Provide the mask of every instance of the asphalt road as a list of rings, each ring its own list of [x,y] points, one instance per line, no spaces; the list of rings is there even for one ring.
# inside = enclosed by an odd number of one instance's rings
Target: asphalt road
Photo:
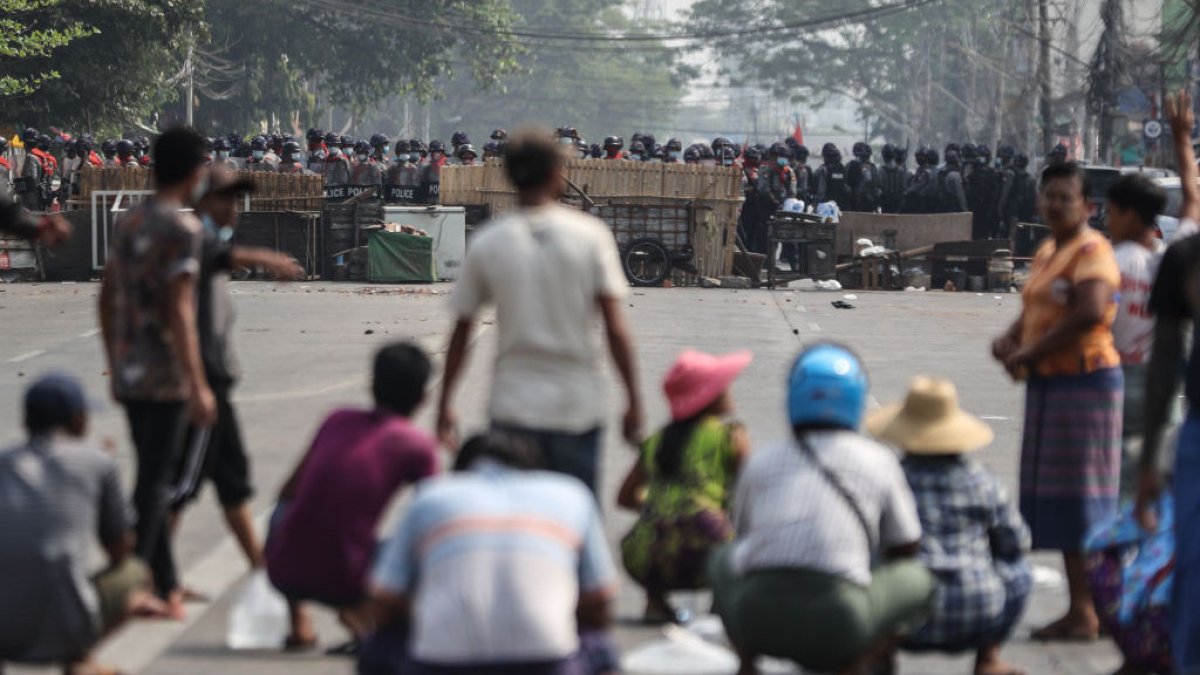
[[[628,309],[636,341],[650,424],[661,424],[668,418],[659,382],[676,354],[686,346],[717,352],[751,348],[757,358],[734,388],[739,414],[757,444],[786,436],[783,390],[786,371],[801,346],[826,339],[848,344],[861,354],[871,374],[873,399],[886,402],[900,398],[914,374],[944,375],[957,382],[964,407],[987,420],[996,431],[996,442],[980,456],[1014,491],[1018,467],[1022,393],[988,357],[990,339],[1013,319],[1019,306],[1017,296],[967,293],[857,293],[854,310],[836,310],[829,304],[845,294],[648,288],[632,294]],[[233,285],[239,314],[237,342],[246,377],[235,394],[260,490],[252,506],[263,517],[271,508],[277,488],[291,470],[324,415],[336,407],[368,403],[368,367],[372,351],[391,340],[414,339],[440,358],[450,326],[444,308],[449,287],[369,287],[340,284],[282,285],[245,282]],[[131,672],[171,675],[219,673],[225,675],[352,673],[349,662],[312,655],[231,652],[224,647],[226,615],[247,567],[226,533],[210,491],[183,521],[177,552],[186,583],[214,597],[213,604],[192,606],[186,623],[135,623],[106,644],[102,660]],[[94,397],[104,399],[107,387],[95,316],[97,285],[0,285],[0,444],[21,440],[19,405],[23,386],[37,375],[57,368],[80,374]],[[1044,646],[1027,641],[1030,628],[1054,618],[1066,605],[1056,557],[1037,555],[1042,582],[1006,657],[1033,673],[1093,674],[1113,672],[1121,664],[1110,644]],[[492,326],[485,321],[459,403],[465,426],[482,427],[494,344]],[[633,515],[614,510],[616,488],[635,455],[614,433],[607,436],[604,465],[606,523],[614,546],[629,526]],[[635,626],[644,600],[634,583],[627,581],[619,598],[617,639],[628,652],[659,638],[656,631]],[[109,405],[95,415],[91,438],[111,444],[131,479],[131,448],[120,409]],[[971,656],[904,656],[901,673],[971,673]],[[336,644],[345,637],[329,614],[317,614],[323,643]],[[618,390],[610,373],[608,388],[614,430],[621,410]],[[430,410],[425,409],[419,422],[431,428]],[[683,600],[701,609],[708,605],[701,598]]]

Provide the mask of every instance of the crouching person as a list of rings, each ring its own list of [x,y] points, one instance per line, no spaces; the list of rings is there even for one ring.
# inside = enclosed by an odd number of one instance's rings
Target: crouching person
[[[733,412],[731,384],[753,358],[748,351],[719,357],[689,350],[682,353],[664,380],[664,389],[670,404],[672,422],[642,445],[641,454],[626,478],[617,501],[622,507],[639,511],[639,519],[621,542],[623,562],[631,577],[646,589],[648,603],[643,621],[652,624],[685,619],[668,602],[668,591],[707,589],[706,564],[712,549],[733,539],[734,532],[726,511],[737,474],[749,453],[749,440],[742,425],[724,420]]]
[[[891,451],[857,433],[869,385],[860,361],[847,348],[820,344],[803,352],[791,372],[788,395],[789,417],[794,430],[793,440],[753,453],[739,482],[734,498],[734,524],[739,539],[717,551],[709,563],[716,608],[742,661],[741,675],[757,673],[754,663],[758,655],[789,659],[807,670],[851,674],[866,673],[891,661],[901,635],[921,625],[927,615],[934,589],[933,577],[915,558],[920,546],[921,527],[914,500],[898,461]]]
[[[287,646],[296,649],[312,646],[317,641],[305,613],[298,611],[300,601],[312,601],[334,608],[351,635],[351,641],[330,650],[330,654],[355,655],[361,639],[374,629],[368,602],[368,574],[378,547],[376,534],[385,510],[401,488],[436,473],[438,462],[436,442],[412,423],[410,419],[422,403],[432,364],[421,348],[410,344],[395,344],[382,348],[375,357],[373,377],[374,410],[339,410],[324,421],[304,459],[282,489],[266,547],[267,571],[274,586],[293,603],[293,627]]]
[[[88,414],[84,393],[78,381],[67,375],[49,375],[30,386],[25,399],[25,419],[29,441],[0,453],[0,568],[0,671],[4,662],[63,665],[66,675],[97,675],[113,672],[94,663],[89,655],[97,643],[130,616],[167,617],[169,608],[153,594],[149,569],[132,555],[134,542],[115,462],[102,452],[77,444],[87,434]],[[97,538],[107,554],[107,567],[89,580],[88,554]]]
[[[381,631],[360,660],[359,675],[591,675],[619,670],[602,635],[611,622],[611,601],[618,581],[594,498],[585,485],[575,477],[539,470],[543,463],[536,446],[501,431],[470,439],[457,456],[454,474],[425,482],[373,568],[374,595]]]
[[[959,409],[954,384],[944,380],[917,377],[903,403],[882,408],[868,417],[866,427],[876,438],[905,452],[902,465],[916,500],[923,530],[920,558],[938,581],[931,618],[920,630],[906,637],[904,648],[915,651],[976,652],[975,675],[1019,675],[1023,672],[1000,659],[1000,649],[1016,627],[1031,591],[1031,574],[1027,555],[1030,545],[1030,532],[997,479],[969,454],[990,444],[994,434],[984,422]]]

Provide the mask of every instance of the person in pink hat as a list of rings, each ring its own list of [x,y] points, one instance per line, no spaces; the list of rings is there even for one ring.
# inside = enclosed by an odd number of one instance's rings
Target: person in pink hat
[[[749,351],[719,356],[688,350],[681,354],[665,378],[664,389],[671,410],[671,422],[641,446],[640,456],[625,479],[618,498],[619,506],[641,513],[636,523],[621,543],[623,562],[631,577],[646,589],[648,600],[644,619],[648,624],[676,621],[677,614],[666,598],[670,591],[705,589],[708,585],[705,570],[710,551],[732,540],[735,534],[728,515],[729,501],[739,471],[749,453],[750,442],[743,426],[726,420],[734,408],[729,388],[753,358]]]

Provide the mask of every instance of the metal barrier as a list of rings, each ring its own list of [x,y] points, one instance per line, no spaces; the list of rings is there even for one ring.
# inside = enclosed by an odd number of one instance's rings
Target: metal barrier
[[[92,245],[92,261],[93,269],[102,269],[106,261],[114,226],[119,214],[128,210],[133,205],[139,203],[154,193],[148,190],[130,191],[118,190],[116,191],[93,191],[90,196],[91,203]]]

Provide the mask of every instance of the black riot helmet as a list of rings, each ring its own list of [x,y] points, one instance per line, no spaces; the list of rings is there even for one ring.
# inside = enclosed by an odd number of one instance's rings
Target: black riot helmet
[[[822,157],[826,163],[833,163],[840,162],[842,157],[840,151],[834,143],[826,143],[822,149]]]
[[[997,151],[997,158],[1007,163],[1011,161],[1015,156],[1016,152],[1013,146],[1005,144],[1000,146]]]
[[[939,154],[937,150],[929,147],[927,155],[927,162],[930,167],[936,167],[940,163],[940,159]]]
[[[682,142],[679,138],[670,138],[665,146],[668,151],[682,151],[683,147]]]
[[[805,144],[797,143],[794,150],[796,160],[802,163],[807,162],[810,155],[810,151]]]
[[[960,150],[956,147],[948,147],[944,154],[945,163],[948,165],[956,165],[961,164],[962,159],[961,157]]]
[[[306,134],[306,140],[310,145],[317,145],[323,143],[325,139],[325,135],[322,130],[315,128],[310,128]]]
[[[868,144],[860,141],[855,143],[852,149],[852,153],[855,158],[863,162],[869,161],[872,155],[872,150]]]
[[[355,142],[353,149],[355,154],[368,155],[371,153],[372,147],[367,141],[360,141]]]
[[[730,144],[721,148],[719,160],[723,166],[733,166],[739,154],[736,148]]]
[[[622,149],[624,145],[623,139],[619,136],[609,136],[604,139],[603,147],[606,151],[615,149],[618,150]]]
[[[117,152],[116,143],[112,140],[105,140],[101,145],[101,153],[110,158],[114,156]]]
[[[604,156],[604,152],[602,147],[598,144],[593,143],[590,148],[590,156],[594,159],[599,159]]]
[[[881,156],[884,161],[895,161],[896,157],[896,147],[890,143],[886,143],[881,150]]]
[[[652,152],[654,147],[658,144],[654,136],[650,134],[644,134],[641,140],[644,146],[647,148],[648,152]]]
[[[134,152],[135,148],[133,142],[127,139],[121,139],[116,145],[117,154],[123,157],[131,156]]]
[[[645,159],[646,155],[646,147],[644,143],[641,139],[632,141],[629,149],[631,154],[639,159]]]
[[[992,153],[988,145],[984,144],[980,144],[976,147],[979,165],[987,165],[991,163]]]
[[[906,165],[907,161],[908,152],[907,148],[895,147],[894,160],[897,165],[902,167]]]
[[[472,157],[473,159],[478,157],[478,154],[472,144],[468,143],[464,143],[457,148],[457,157],[461,160],[465,161],[468,155]]]
[[[440,140],[435,139],[431,141],[428,146],[428,152],[431,154],[436,152],[445,155],[445,147],[444,143]]]
[[[468,135],[462,131],[456,131],[452,134],[451,141],[451,145],[456,147],[468,144],[471,144]]]
[[[702,160],[702,155],[699,144],[690,146],[684,151],[683,158],[686,163],[696,163]]]
[[[961,156],[964,163],[972,165],[978,163],[979,155],[977,146],[971,143],[965,143],[961,149]]]
[[[506,130],[502,129],[496,129],[491,133],[490,139],[496,141],[502,141],[507,140],[508,135]]]
[[[262,136],[255,136],[252,140],[250,144],[251,151],[266,151],[268,148],[268,143],[266,138]]]
[[[733,145],[732,141],[724,137],[717,137],[712,142],[710,147],[715,156],[720,156],[720,149],[724,147]]]
[[[748,147],[744,153],[744,157],[745,161],[753,163],[754,162],[762,162],[762,153],[755,147]]]
[[[778,158],[782,157],[790,160],[792,156],[792,152],[786,143],[779,142],[772,145],[769,150],[769,156],[772,158]]]
[[[956,153],[961,157],[961,147],[956,143],[948,143],[945,147],[943,151],[943,155],[952,152]]]
[[[37,129],[30,127],[23,130],[20,136],[23,144],[27,147],[32,147],[36,146],[39,137],[39,133]]]
[[[231,146],[229,140],[225,138],[218,138],[214,143],[214,149],[218,151],[227,151],[231,149]]]
[[[411,142],[402,139],[397,141],[394,147],[394,154],[397,156],[409,154],[412,150]]]
[[[386,150],[391,144],[391,139],[386,134],[380,133],[375,133],[370,140],[370,146],[373,148],[378,149],[382,148],[381,152],[386,152]]]
[[[1017,169],[1024,170],[1028,167],[1030,160],[1028,156],[1023,153],[1020,153],[1015,156],[1013,160],[1013,164]]]
[[[9,144],[8,139],[3,136],[0,136],[0,152],[4,152],[8,150]]]
[[[294,141],[290,141],[283,143],[281,151],[284,159],[290,159],[294,160],[299,154],[301,150],[299,144]]]

